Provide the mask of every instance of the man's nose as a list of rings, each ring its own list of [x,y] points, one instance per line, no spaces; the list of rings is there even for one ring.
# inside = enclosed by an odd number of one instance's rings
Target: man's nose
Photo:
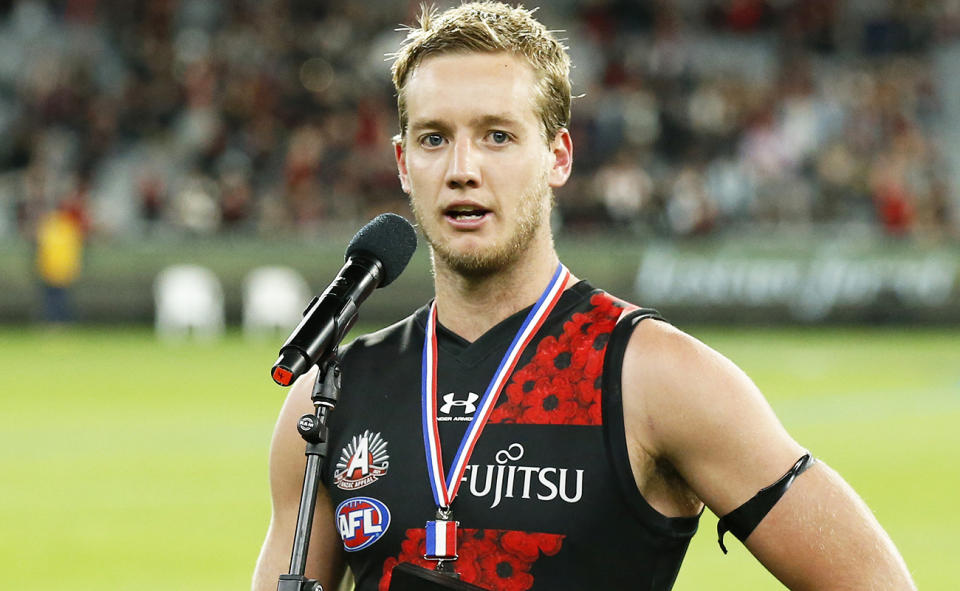
[[[448,166],[445,180],[447,187],[451,189],[476,188],[480,186],[481,178],[478,159],[477,149],[468,139],[454,142]]]

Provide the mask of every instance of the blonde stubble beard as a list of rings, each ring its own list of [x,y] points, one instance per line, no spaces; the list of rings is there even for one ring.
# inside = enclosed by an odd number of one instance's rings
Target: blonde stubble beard
[[[438,263],[455,273],[467,279],[482,279],[499,273],[515,264],[527,251],[537,234],[548,221],[549,213],[554,204],[554,195],[547,182],[547,176],[545,172],[535,185],[521,196],[521,207],[519,211],[519,220],[512,236],[501,244],[496,244],[487,249],[461,253],[448,248],[442,241],[430,236],[427,225],[423,223],[424,217],[416,205],[417,201],[413,193],[410,194],[410,204],[418,224],[431,248],[435,272]],[[542,206],[545,200],[549,207]]]

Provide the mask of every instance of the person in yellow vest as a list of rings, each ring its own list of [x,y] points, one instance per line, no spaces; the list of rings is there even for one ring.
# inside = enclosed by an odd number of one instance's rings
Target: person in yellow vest
[[[64,204],[42,216],[37,228],[36,241],[36,268],[43,292],[43,317],[45,321],[59,323],[68,322],[74,319],[74,312],[69,291],[79,277],[82,269],[85,228],[79,213]]]

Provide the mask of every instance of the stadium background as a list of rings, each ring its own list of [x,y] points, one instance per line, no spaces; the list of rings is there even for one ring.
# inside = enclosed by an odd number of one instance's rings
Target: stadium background
[[[251,342],[239,333],[242,279],[257,265],[290,264],[318,290],[334,275],[351,233],[379,211],[410,212],[397,185],[389,144],[396,122],[385,54],[403,37],[397,24],[413,22],[417,2],[151,1],[0,1],[0,446],[0,587],[15,589],[226,589],[246,586],[269,514],[265,467],[269,435],[282,395],[266,374],[284,334]],[[960,2],[744,0],[545,2],[538,14],[550,28],[562,30],[573,55],[575,175],[557,194],[557,245],[571,270],[624,297],[659,307],[671,320],[731,357],[757,381],[792,434],[844,474],[869,503],[903,552],[922,589],[955,588],[951,560],[960,553],[955,511],[960,408],[960,280]],[[202,263],[224,283],[230,331],[217,343],[158,343],[152,334],[154,277],[167,264]],[[75,322],[47,324],[34,260],[43,219],[59,210],[84,231],[83,270],[70,288]],[[739,545],[724,558],[715,547],[712,516],[706,514],[676,589],[779,589]],[[429,298],[429,264],[422,248],[403,277],[365,304],[361,319],[373,329]]]

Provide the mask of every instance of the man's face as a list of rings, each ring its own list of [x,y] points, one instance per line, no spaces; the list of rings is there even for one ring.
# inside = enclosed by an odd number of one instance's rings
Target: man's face
[[[410,196],[414,213],[439,262],[464,275],[480,276],[495,272],[518,259],[537,236],[549,238],[548,220],[553,188],[562,185],[569,175],[572,149],[568,132],[563,129],[547,146],[536,109],[536,78],[533,70],[524,60],[505,53],[464,53],[428,57],[412,72],[405,89],[409,122],[403,141],[395,146],[402,187]]]

